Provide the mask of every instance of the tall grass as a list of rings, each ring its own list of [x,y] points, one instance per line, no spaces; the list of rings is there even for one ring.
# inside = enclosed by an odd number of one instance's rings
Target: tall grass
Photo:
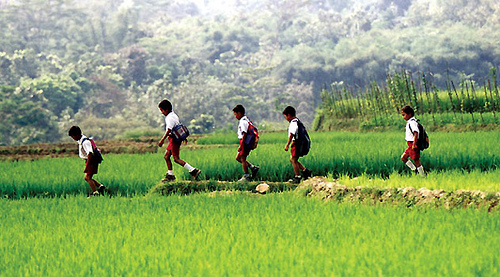
[[[496,124],[500,122],[496,113],[500,111],[500,95],[498,89],[498,80],[496,68],[492,68],[488,79],[484,79],[480,85],[470,79],[465,78],[459,81],[457,87],[454,81],[448,79],[446,90],[440,90],[433,84],[432,74],[418,72],[414,74],[404,71],[392,75],[388,73],[385,79],[378,82],[374,81],[367,87],[349,87],[337,84],[332,85],[329,90],[323,90],[321,94],[322,102],[321,109],[317,116],[315,123],[315,129],[337,129],[336,122],[354,119],[370,120],[377,125],[387,121],[393,114],[399,114],[402,107],[406,105],[411,105],[418,116],[428,115],[432,120],[432,125],[441,126],[448,123],[459,124],[465,124],[467,120],[474,124]],[[434,117],[443,113],[452,114],[454,119],[450,122],[437,121]],[[491,119],[485,120],[484,115]]]
[[[411,210],[400,207],[384,206],[376,207],[359,205],[326,203],[285,193],[260,196],[241,194],[226,196],[202,194],[189,196],[113,198],[96,198],[90,199],[80,196],[63,199],[28,199],[21,201],[0,201],[0,273],[6,276],[231,276],[374,276],[497,276],[500,261],[497,253],[500,246],[498,231],[500,227],[500,214],[468,209],[451,212],[439,209]]]
[[[337,177],[346,175],[351,177],[364,175],[387,177],[394,173],[411,174],[400,158],[406,147],[403,132],[368,133],[328,132],[323,133],[311,132],[312,146],[310,153],[299,160],[316,175],[325,176],[330,175]],[[83,162],[77,157],[72,158],[50,159],[34,161],[0,162],[0,195],[17,198],[41,195],[49,196],[88,193],[89,189],[83,178]],[[421,160],[427,171],[436,172],[452,170],[477,171],[498,170],[500,163],[500,137],[498,132],[473,132],[468,133],[430,133],[431,147],[423,152]],[[150,154],[138,154],[106,155],[96,178],[110,188],[114,193],[123,195],[142,194],[159,182],[167,170],[162,152]],[[237,144],[211,148],[208,146],[201,149],[183,149],[180,157],[190,164],[202,170],[201,179],[236,181],[243,173],[241,165],[235,160]],[[291,153],[283,151],[286,140],[286,133],[263,133],[262,142],[248,157],[248,162],[261,166],[256,180],[281,182],[286,181],[294,174],[289,160]],[[186,169],[174,164],[174,172],[178,179],[190,180],[190,176]],[[210,143],[219,144],[216,138]],[[220,137],[224,142],[226,138]]]

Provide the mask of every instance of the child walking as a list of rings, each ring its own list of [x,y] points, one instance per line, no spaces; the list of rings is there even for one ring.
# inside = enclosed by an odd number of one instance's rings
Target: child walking
[[[236,160],[241,163],[243,168],[244,174],[242,178],[238,180],[239,182],[250,181],[255,177],[259,169],[259,167],[251,164],[247,161],[247,157],[252,149],[244,144],[247,138],[249,127],[251,124],[251,122],[245,114],[245,108],[241,105],[236,105],[233,109],[234,116],[239,122],[237,133],[239,141],[238,154],[237,152]],[[251,176],[249,172],[249,168],[251,172]]]
[[[420,151],[417,146],[417,142],[419,135],[419,130],[417,121],[414,116],[414,112],[413,108],[408,105],[402,108],[401,113],[403,117],[407,122],[405,132],[405,138],[407,142],[407,148],[401,157],[401,160],[413,171],[417,170],[419,174],[423,177],[426,175],[423,167],[420,161]],[[415,164],[413,164],[409,157],[413,160]]]
[[[161,148],[168,136],[168,145],[165,153],[164,158],[166,162],[168,171],[165,176],[162,180],[164,182],[170,181],[174,181],[175,177],[171,160],[171,156],[173,156],[175,162],[180,165],[187,169],[191,175],[194,180],[200,175],[201,171],[198,169],[193,167],[186,162],[180,159],[180,150],[181,144],[174,141],[171,135],[171,132],[174,127],[180,124],[179,118],[173,111],[171,102],[165,99],[160,102],[158,106],[161,112],[165,117],[165,128],[167,130],[157,145]]]
[[[303,179],[307,179],[311,177],[312,173],[309,169],[305,168],[299,161],[299,157],[303,156],[303,153],[298,153],[296,145],[296,139],[298,138],[299,124],[299,120],[296,116],[296,112],[295,108],[291,106],[287,106],[283,111],[284,118],[289,122],[288,135],[288,140],[284,150],[288,151],[291,143],[291,156],[290,161],[294,170],[295,176],[287,182],[298,184]]]
[[[69,130],[68,135],[78,142],[79,148],[79,157],[85,161],[85,167],[84,171],[85,175],[85,180],[89,185],[92,191],[94,196],[103,195],[106,190],[106,187],[97,181],[93,179],[93,175],[97,174],[98,172],[99,161],[96,160],[94,151],[93,146],[90,139],[84,135],[82,133],[81,129],[77,126],[72,126]]]

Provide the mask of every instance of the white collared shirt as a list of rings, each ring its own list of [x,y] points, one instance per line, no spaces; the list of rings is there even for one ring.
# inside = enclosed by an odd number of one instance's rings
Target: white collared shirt
[[[297,134],[298,128],[298,118],[295,118],[291,120],[288,128],[288,136],[293,135],[292,141],[294,141]]]
[[[180,124],[180,121],[178,116],[172,111],[166,116],[165,117],[165,131],[170,130],[172,130],[176,125]]]
[[[406,141],[414,142],[414,132],[420,133],[419,132],[418,125],[417,121],[415,117],[411,117],[407,122],[406,127],[405,137]]]
[[[246,115],[239,120],[238,131],[237,130],[238,138],[238,139],[242,139],[243,138],[243,134],[248,132],[248,128],[250,123],[248,122],[250,121]]]
[[[87,139],[85,138],[88,138],[84,135],[83,134],[79,141],[78,139],[79,151],[79,157],[85,160],[88,158],[88,154],[91,153],[93,153],[93,150],[92,145],[89,139]],[[85,139],[87,140],[83,141]]]

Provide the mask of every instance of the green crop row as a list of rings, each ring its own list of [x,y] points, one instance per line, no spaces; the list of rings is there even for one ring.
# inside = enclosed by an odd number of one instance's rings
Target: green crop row
[[[289,193],[262,196],[236,193],[229,196],[202,194],[179,197],[86,198],[82,196],[53,199],[28,199],[21,201],[0,201],[0,273],[6,276],[272,276],[498,276],[500,260],[497,254],[500,245],[498,231],[500,227],[500,214],[469,209],[450,212],[439,209],[408,209],[398,206],[373,206],[325,203],[321,201],[295,196]]]
[[[401,162],[400,157],[406,147],[403,132],[369,133],[330,132],[326,133],[311,133],[312,147],[309,155],[300,159],[305,166],[313,171],[314,175],[326,176],[331,175],[336,178],[340,176],[357,176],[366,175],[386,178],[396,173],[406,175],[410,174],[409,169]],[[12,197],[25,197],[41,195],[52,196],[83,193],[88,192],[88,186],[83,179],[83,162],[77,157],[38,160],[34,161],[0,162],[0,194]],[[471,132],[467,133],[430,133],[431,147],[423,152],[421,160],[427,171],[434,173],[451,170],[476,171],[485,171],[498,170],[500,163],[500,137],[498,132]],[[166,172],[166,167],[162,152],[150,154],[107,154],[96,178],[106,185],[116,194],[127,195],[144,193],[158,182]],[[203,171],[199,179],[212,180],[236,181],[242,176],[242,166],[235,160],[237,144],[215,148],[187,149],[181,151],[181,158]],[[256,180],[279,182],[287,181],[294,174],[289,161],[290,153],[283,150],[286,140],[286,133],[270,133],[270,143],[262,143],[248,157],[248,162],[261,166]],[[190,179],[189,173],[185,169],[175,164],[174,171],[178,179]],[[261,139],[265,142],[267,134],[263,134]]]

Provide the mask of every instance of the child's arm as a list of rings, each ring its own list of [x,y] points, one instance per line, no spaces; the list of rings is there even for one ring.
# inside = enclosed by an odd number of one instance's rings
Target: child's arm
[[[158,144],[159,147],[162,147],[166,138],[167,138],[170,133],[170,129],[167,129],[167,130],[161,139]]]
[[[242,151],[244,147],[244,143],[246,139],[247,135],[247,133],[245,132],[243,132],[243,136],[241,140],[238,148],[238,152]]]
[[[290,145],[294,136],[293,134],[290,134],[286,145],[284,149],[286,151],[288,151]]]
[[[414,132],[414,140],[412,146],[413,149],[417,149],[418,148],[417,146],[418,132]]]

